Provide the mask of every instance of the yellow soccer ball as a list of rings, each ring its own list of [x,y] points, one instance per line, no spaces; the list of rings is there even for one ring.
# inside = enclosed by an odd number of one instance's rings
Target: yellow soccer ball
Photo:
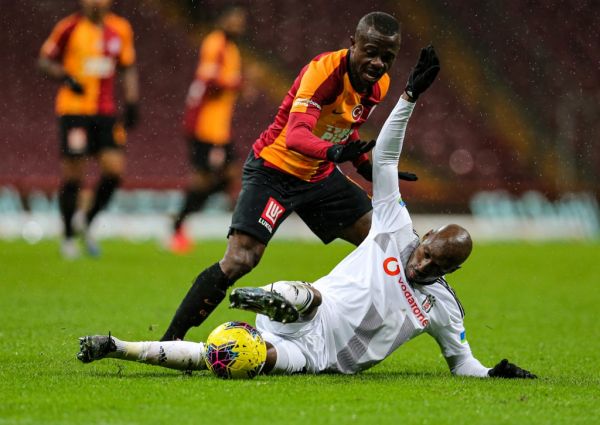
[[[264,366],[266,359],[266,345],[258,330],[245,322],[232,322],[224,323],[212,331],[207,339],[205,360],[208,368],[218,377],[226,379],[251,379],[259,374]]]

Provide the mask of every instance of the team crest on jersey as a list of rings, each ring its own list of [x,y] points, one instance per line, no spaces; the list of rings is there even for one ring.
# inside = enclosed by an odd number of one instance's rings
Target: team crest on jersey
[[[425,312],[429,313],[435,304],[436,300],[434,296],[429,294],[425,297],[425,298],[422,303],[422,307]]]
[[[111,56],[115,56],[118,55],[121,50],[121,40],[117,37],[113,37],[108,40],[106,47],[106,49]]]
[[[272,234],[277,221],[285,211],[285,209],[278,201],[271,197],[270,196],[258,222],[262,225]]]
[[[352,114],[352,118],[356,121],[360,120],[359,119],[362,115],[364,111],[364,107],[362,104],[358,104],[358,105],[354,107],[351,114]]]

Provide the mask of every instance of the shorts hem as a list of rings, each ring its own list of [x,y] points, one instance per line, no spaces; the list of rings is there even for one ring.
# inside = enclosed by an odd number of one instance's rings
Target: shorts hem
[[[227,237],[229,238],[233,233],[233,231],[238,231],[248,235],[254,238],[259,242],[267,246],[271,238],[269,238],[266,241],[265,238],[258,234],[258,232],[254,229],[246,226],[240,225],[231,225]]]

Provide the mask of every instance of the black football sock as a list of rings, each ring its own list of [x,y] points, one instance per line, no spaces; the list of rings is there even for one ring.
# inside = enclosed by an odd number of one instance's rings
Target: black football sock
[[[201,209],[208,198],[210,192],[198,190],[187,190],[183,208],[179,213],[174,222],[174,230],[177,231],[180,229],[186,217],[191,213],[197,211]]]
[[[67,238],[73,237],[74,233],[72,225],[72,219],[76,210],[78,193],[80,188],[80,182],[77,180],[68,180],[63,183],[59,191],[59,207],[64,225],[64,236]]]
[[[167,330],[160,341],[169,341],[179,339],[183,339],[188,330],[194,326],[199,326],[218,305],[225,297],[227,288],[234,283],[223,273],[218,262],[217,262],[199,274],[178,308]]]
[[[102,175],[97,187],[93,206],[87,214],[87,224],[91,223],[94,218],[100,211],[106,207],[116,189],[117,189],[121,182],[121,178],[117,175],[106,174]]]

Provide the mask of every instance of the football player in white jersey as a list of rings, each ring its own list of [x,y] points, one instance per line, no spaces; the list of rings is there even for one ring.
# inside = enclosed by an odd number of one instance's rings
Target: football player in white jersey
[[[410,73],[406,89],[383,126],[373,152],[373,216],[371,230],[365,241],[336,266],[329,274],[313,283],[282,281],[260,288],[236,288],[230,295],[231,307],[258,312],[256,324],[267,344],[267,359],[263,372],[283,374],[333,372],[351,374],[370,368],[384,359],[404,343],[422,333],[429,333],[438,343],[453,375],[462,376],[517,378],[536,378],[533,374],[504,359],[492,368],[484,367],[473,355],[465,337],[462,306],[443,276],[457,270],[471,253],[472,243],[468,230],[453,224],[426,233],[420,242],[414,231],[410,216],[400,195],[398,181],[398,164],[407,124],[417,99],[434,81],[440,68],[438,58],[432,46],[422,49],[418,63]],[[81,349],[78,358],[86,362],[108,357],[140,361],[178,369],[202,369],[206,366],[202,360],[204,344],[184,341],[158,342],[125,342],[109,336],[89,336],[81,339]]]

